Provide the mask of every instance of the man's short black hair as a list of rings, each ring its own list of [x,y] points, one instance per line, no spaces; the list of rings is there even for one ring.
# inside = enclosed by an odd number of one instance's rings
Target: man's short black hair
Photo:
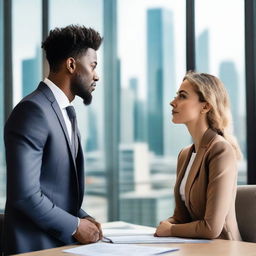
[[[100,46],[103,39],[98,32],[91,28],[86,28],[85,26],[73,25],[68,26],[63,28],[56,28],[50,31],[49,35],[43,43],[42,41],[42,47],[46,53],[46,57],[49,63],[51,71],[57,71],[60,63],[64,60],[70,57],[76,58],[85,53],[89,47],[96,51]]]

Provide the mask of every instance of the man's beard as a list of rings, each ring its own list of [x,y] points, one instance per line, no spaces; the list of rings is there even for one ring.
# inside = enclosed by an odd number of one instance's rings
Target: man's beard
[[[83,85],[82,80],[79,74],[78,74],[72,79],[71,89],[74,95],[76,95],[82,98],[85,105],[89,105],[91,103],[92,99],[92,95],[90,91],[88,90],[88,86],[84,86],[84,83]]]

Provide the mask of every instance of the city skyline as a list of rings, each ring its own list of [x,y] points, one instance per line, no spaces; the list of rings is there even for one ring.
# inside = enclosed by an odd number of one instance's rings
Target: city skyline
[[[169,36],[168,41],[162,48],[160,55],[169,56],[159,65],[168,71],[169,78],[162,76],[163,82],[154,84],[161,87],[162,93],[160,103],[155,105],[156,115],[161,112],[161,121],[162,127],[155,128],[154,133],[161,133],[162,149],[160,154],[155,154],[153,150],[147,152],[149,159],[148,168],[150,179],[144,195],[136,192],[135,185],[136,179],[131,179],[131,186],[135,189],[128,195],[120,194],[120,200],[125,199],[131,207],[140,203],[146,205],[149,201],[149,197],[146,198],[146,192],[169,191],[170,199],[176,175],[176,162],[177,156],[182,147],[192,142],[185,126],[172,124],[171,108],[169,104],[182,80],[186,68],[185,57],[185,1],[172,2],[164,1],[132,1],[119,1],[117,26],[118,30],[118,61],[120,68],[117,72],[120,79],[121,102],[120,107],[123,111],[123,118],[118,127],[123,134],[122,142],[135,146],[139,142],[143,142],[146,148],[148,144],[148,125],[147,121],[151,98],[147,93],[150,85],[147,67],[149,59],[152,61],[156,60],[147,51],[148,42],[147,35],[147,13],[149,9],[163,10],[170,15],[160,27],[169,24],[169,30],[161,36]],[[205,3],[202,3],[203,8],[196,8],[196,63],[200,70],[212,73],[223,78],[229,88],[236,123],[239,141],[245,152],[245,95],[243,57],[240,51],[234,52],[234,48],[243,48],[243,42],[236,42],[231,35],[232,45],[225,54],[220,47],[223,37],[216,43],[217,28],[212,29],[212,24],[206,24],[201,16]],[[107,195],[104,153],[104,103],[103,51],[104,45],[98,56],[99,67],[98,71],[102,79],[98,82],[92,105],[86,109],[80,99],[76,99],[75,106],[79,114],[78,118],[86,160],[87,188],[86,193],[89,193],[89,212],[95,212],[100,219],[106,219],[107,209],[107,200],[102,198]],[[33,39],[27,43],[26,37],[18,29],[21,16],[14,21],[16,37],[14,39],[14,87],[15,91],[14,96],[16,104],[21,98],[22,90],[26,89],[25,94],[30,91],[35,84],[30,87],[26,81],[22,81],[22,63],[27,63],[37,58],[37,50],[39,46],[40,36],[38,28],[33,35]],[[65,17],[61,15],[54,15],[59,9],[65,13],[64,6],[58,1],[51,5],[51,16],[50,27],[63,26],[63,19],[67,23],[79,23],[92,24],[104,35],[102,19],[100,17],[102,10],[102,1],[91,2],[87,1],[83,2],[75,0],[75,4],[82,4],[77,12],[74,3],[68,3],[68,8],[76,13],[78,17]],[[165,192],[151,198],[154,203],[144,208],[148,209],[157,206],[159,202],[168,205]],[[27,30],[32,31],[41,26],[41,19],[40,14]],[[138,215],[146,214],[141,210],[132,221],[147,223]],[[154,212],[151,219],[147,217],[151,222],[163,217]],[[140,174],[140,168],[134,169],[129,170],[137,173],[129,173],[130,177]],[[88,15],[84,15],[83,8],[88,5],[92,8]],[[229,63],[232,67],[231,71],[220,71]],[[240,173],[240,183],[245,182],[245,173]],[[240,170],[246,170],[246,160],[239,166]],[[164,214],[171,214],[172,202]],[[29,66],[24,65],[26,72],[32,72]],[[27,8],[19,5],[15,7],[15,14],[19,8]],[[35,6],[31,9],[39,7],[39,1],[35,1]],[[229,40],[225,38],[224,44],[230,45]],[[237,95],[242,95],[242,101],[237,100]],[[232,87],[233,83],[237,89],[234,94]],[[38,10],[30,14],[33,16],[38,14]],[[28,16],[22,24],[30,21]],[[242,34],[238,27],[238,35]],[[232,80],[235,76],[236,85]],[[97,211],[98,206],[102,212]],[[235,7],[238,1],[234,1]],[[127,9],[127,5],[133,8]],[[27,85],[23,88],[22,83]],[[0,197],[5,197],[2,193]],[[141,161],[145,160],[141,157]]]

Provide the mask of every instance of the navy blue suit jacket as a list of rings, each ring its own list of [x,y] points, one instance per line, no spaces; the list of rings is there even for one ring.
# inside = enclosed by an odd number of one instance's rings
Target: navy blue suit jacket
[[[6,151],[7,175],[7,198],[5,211],[4,238],[4,250],[6,254],[20,253],[50,248],[64,245],[74,243],[75,239],[71,236],[77,226],[77,217],[83,218],[89,215],[81,209],[84,190],[83,155],[79,138],[79,148],[76,160],[72,155],[70,142],[64,119],[58,104],[53,94],[46,84],[41,82],[36,90],[25,98],[15,107],[6,123],[4,135]]]

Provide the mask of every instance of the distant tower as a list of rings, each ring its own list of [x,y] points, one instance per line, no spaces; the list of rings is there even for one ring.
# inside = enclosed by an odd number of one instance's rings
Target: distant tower
[[[120,182],[120,193],[131,191],[135,191],[139,192],[148,191],[150,188],[150,171],[148,145],[145,143],[134,143],[130,144],[120,144],[119,151],[119,160]]]
[[[239,107],[239,103],[240,105],[238,94],[239,96],[239,92],[238,81],[239,80],[238,73],[235,66],[234,62],[228,61],[224,61],[226,62],[221,62],[219,72],[219,76],[226,88],[231,102],[231,108],[234,126],[234,132],[238,135],[240,129],[239,128],[239,111],[238,113]]]
[[[196,70],[199,72],[209,73],[209,32],[208,30],[204,30],[198,37],[196,45]]]
[[[33,91],[34,90],[35,90],[39,83],[41,79],[41,58],[40,49],[38,48],[36,52],[36,56],[34,58],[26,59],[22,61],[22,93],[23,97],[27,95]]]
[[[167,149],[170,145],[170,132],[169,123],[170,109],[168,104],[172,96],[175,92],[175,82],[174,78],[175,70],[174,66],[175,58],[174,53],[173,18],[172,12],[162,9],[149,9],[147,12],[147,99],[146,97],[147,103],[148,119],[147,124],[149,149],[157,155],[163,155],[167,153]]]
[[[121,136],[121,143],[126,144],[130,144],[134,142],[134,102],[134,92],[129,88],[122,88],[121,91],[121,132],[120,130]]]
[[[97,151],[98,149],[98,139],[97,120],[97,116],[92,107],[88,108],[88,125],[87,123],[88,131],[88,138],[86,142],[86,151],[88,152]]]
[[[134,141],[139,142],[145,142],[146,140],[147,133],[146,128],[146,115],[145,111],[146,111],[145,107],[145,102],[138,97],[138,79],[136,78],[131,78],[129,81],[129,86],[132,91],[133,91],[134,97],[134,107],[133,111],[134,121],[134,128],[133,126],[134,134]]]

